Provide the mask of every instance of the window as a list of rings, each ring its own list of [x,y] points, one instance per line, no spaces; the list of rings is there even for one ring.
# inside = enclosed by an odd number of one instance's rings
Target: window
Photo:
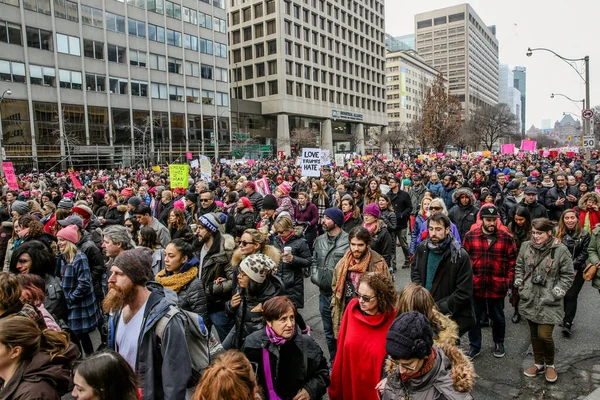
[[[109,78],[109,90],[111,94],[127,94],[128,84],[128,80],[125,78],[111,78],[113,77]]]
[[[275,60],[273,60],[268,62],[268,73],[269,75],[273,75],[277,73],[277,61]]]
[[[245,97],[246,99],[250,99],[254,98],[254,86],[252,85],[247,85],[245,86],[244,87],[245,93]]]
[[[262,23],[261,23],[254,25],[255,37],[255,38],[259,38],[264,36],[264,28]]]
[[[204,79],[208,79],[212,80],[213,78],[213,68],[212,66],[204,65],[205,64],[201,65],[201,77]]]
[[[213,23],[214,21],[214,30],[221,33],[226,33],[226,21],[215,17]]]
[[[157,13],[162,15],[164,12],[164,0],[147,0],[147,10],[150,11]]]
[[[276,33],[276,25],[275,20],[270,20],[272,21],[267,21],[267,35],[274,34]]]
[[[181,6],[177,4],[167,1],[165,2],[165,6],[166,16],[180,20],[181,20]]]
[[[290,80],[286,81],[286,94],[289,95],[293,95],[293,85],[294,85],[293,81],[288,81]]]
[[[103,17],[103,10],[95,8],[89,6],[81,5],[81,13],[82,23],[85,24],[101,28],[104,26]]]
[[[52,32],[30,27],[26,27],[27,46],[31,48],[36,48],[44,50],[53,50],[52,43]]]
[[[144,22],[135,20],[133,19],[128,19],[128,29],[129,35],[136,36],[141,38],[145,38],[146,36],[146,27]]]
[[[459,14],[454,14],[449,16],[448,19],[449,23],[460,21],[465,19],[465,14],[463,13],[457,13]]]
[[[189,23],[196,25],[198,25],[197,13],[196,10],[190,9],[186,7],[183,7],[183,21]]]
[[[214,91],[202,90],[202,104],[210,104],[208,105],[214,104]]]
[[[60,87],[63,88],[81,90],[83,82],[82,81],[82,76],[81,72],[59,69],[59,75]]]
[[[197,37],[192,35],[184,34],[184,46],[187,50],[188,49],[195,51],[198,51],[198,39]]]
[[[30,82],[32,84],[55,87],[55,72],[54,68],[41,66],[29,65]]]
[[[212,41],[200,38],[200,52],[202,53],[209,54],[213,54],[213,43]]]
[[[182,42],[181,33],[177,31],[169,29],[167,29],[167,44],[175,46],[180,47],[182,46]]]
[[[77,3],[72,1],[66,0],[54,0],[54,4],[55,16],[59,18],[67,19],[78,23],[78,8]]]
[[[268,84],[269,91],[269,95],[274,95],[278,94],[278,85],[277,80],[273,80],[275,81],[269,81]]]
[[[433,26],[432,25],[432,20],[430,19],[426,20],[420,21],[417,22],[417,29],[421,29],[429,27]]]
[[[84,56],[90,58],[102,60],[104,59],[104,43],[90,40],[84,39]]]
[[[239,11],[234,11],[236,12],[232,12],[231,15],[232,25],[236,25],[240,23],[240,15]]]
[[[186,88],[186,100],[187,102],[198,103],[200,102],[200,90],[198,89],[190,88]]]
[[[270,14],[275,13],[275,1],[273,0],[268,0],[266,4],[267,4],[267,14]]]
[[[101,75],[93,74],[86,74],[86,87],[88,91],[104,92],[105,90],[105,76]]]
[[[80,40],[79,38],[57,33],[57,52],[67,54],[78,56],[80,56]]]
[[[152,98],[161,99],[167,99],[167,84],[151,83],[151,96]]]
[[[217,93],[217,105],[219,106],[223,106],[228,107],[229,105],[229,97],[228,93],[218,92]]]
[[[0,42],[10,43],[11,44],[22,45],[21,29],[20,25],[8,23],[0,20]]]
[[[243,20],[245,22],[250,21],[252,18],[251,11],[251,7],[248,7],[242,10]]]
[[[264,63],[258,63],[260,64],[256,64],[256,76],[259,77],[264,77],[265,75],[265,67]]]
[[[219,43],[214,43],[215,56],[218,57],[227,58],[227,45]]]
[[[212,29],[212,16],[199,12],[198,13],[198,18],[199,26],[204,28],[211,29]]]
[[[256,93],[257,97],[264,97],[266,93],[265,88],[266,88],[265,83],[257,83],[256,86]]]
[[[106,12],[106,29],[112,31],[123,33],[125,33],[125,19],[123,16],[110,13]]]
[[[225,0],[213,0],[213,5],[216,7],[223,9],[225,9]],[[201,0],[206,2],[208,2],[205,0]]]
[[[259,3],[254,6],[254,16],[255,18],[259,18],[263,16],[263,4],[261,3]]]
[[[5,81],[10,81],[20,83],[25,83],[25,64],[22,63],[0,60],[0,80]]]
[[[245,79],[248,80],[253,78],[253,67],[251,66],[247,66],[243,67],[244,71]]]
[[[147,97],[147,90],[148,86],[147,82],[139,81],[132,80],[130,84],[131,88],[131,96]]]
[[[143,9],[145,8],[145,0],[127,0],[127,4],[130,5]],[[116,1],[121,1],[122,3],[122,0],[118,0]]]
[[[183,72],[183,67],[182,60],[174,58],[169,57],[168,60],[168,71],[173,73],[182,74]]]
[[[189,76],[199,77],[200,66],[199,64],[194,62],[186,61],[185,64],[185,74]]]
[[[24,0],[23,3],[24,8],[30,10],[48,15],[50,15],[51,14],[50,9],[50,0]],[[4,1],[0,1],[1,4]]]
[[[215,67],[215,80],[223,82],[228,82],[228,70],[223,68]]]
[[[126,48],[120,46],[109,44],[108,44],[107,48],[108,54],[107,59],[108,57],[108,61],[113,62],[122,63],[126,63]]]
[[[150,64],[150,68],[155,70],[166,71],[166,60],[165,56],[154,54],[151,53],[149,59]]]
[[[129,53],[129,57],[130,65],[134,66],[143,67],[145,68],[147,64],[147,55],[145,51],[142,51],[130,49]]]
[[[256,58],[264,57],[265,53],[264,46],[264,42],[262,42],[255,45],[255,52]]]
[[[155,41],[159,42],[164,43],[165,39],[165,28],[157,26],[150,24],[148,24],[148,36],[149,40]]]
[[[170,100],[179,101],[184,101],[184,89],[182,86],[170,85],[169,86],[169,98]]]
[[[276,40],[272,40],[267,42],[268,51],[268,55],[276,54],[277,53],[277,49]]]

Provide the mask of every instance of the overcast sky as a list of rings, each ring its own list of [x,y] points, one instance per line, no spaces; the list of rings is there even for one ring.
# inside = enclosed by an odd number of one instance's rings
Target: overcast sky
[[[580,58],[590,55],[591,106],[600,104],[600,48],[598,41],[600,37],[600,2],[595,0],[572,0],[568,2],[557,0],[473,0],[469,2],[474,10],[487,25],[496,25],[500,49],[500,63],[515,66],[526,66],[527,72],[526,130],[533,124],[540,128],[542,119],[560,120],[564,111],[580,114],[581,103],[575,104],[561,97],[550,98],[550,93],[561,93],[577,100],[585,99],[585,85],[573,69],[564,62],[548,52],[534,52],[531,58],[526,56],[527,47],[542,47],[549,48],[566,58]],[[462,3],[448,0],[428,0],[422,1],[400,0],[386,0],[386,32],[394,36],[414,33],[414,14],[455,5]],[[576,67],[584,75],[583,62],[577,62]]]

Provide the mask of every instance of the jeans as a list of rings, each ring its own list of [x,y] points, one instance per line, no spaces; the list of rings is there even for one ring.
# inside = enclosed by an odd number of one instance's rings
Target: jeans
[[[487,314],[492,322],[492,336],[495,344],[504,344],[506,324],[504,313],[504,298],[484,298],[474,297],[473,303],[476,321],[476,326],[469,331],[469,337],[470,347],[477,351],[481,350],[482,343],[481,322]]]
[[[577,271],[572,285],[567,292],[564,299],[564,309],[565,313],[563,321],[567,323],[572,324],[576,314],[577,308],[577,304],[578,296],[585,282],[582,271]]]
[[[555,348],[552,333],[554,325],[542,324],[538,324],[528,320],[534,357],[535,364],[549,366],[554,365]]]
[[[320,294],[319,297],[319,311],[322,317],[323,327],[330,356],[330,365],[332,365],[337,349],[337,343],[334,334],[333,328],[333,324],[331,312],[331,296],[327,296]]]
[[[233,326],[234,322],[224,311],[216,311],[218,312],[209,313],[209,317],[208,321],[204,321],[209,333],[211,331],[213,325],[214,325],[218,335],[220,341],[223,342],[229,333]]]

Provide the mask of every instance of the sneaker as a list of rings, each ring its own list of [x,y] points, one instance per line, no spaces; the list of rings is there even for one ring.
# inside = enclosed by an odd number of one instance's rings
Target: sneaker
[[[547,382],[552,383],[556,382],[558,378],[557,372],[556,371],[554,367],[546,367],[545,372],[545,378]]]
[[[516,312],[511,319],[512,322],[516,324],[520,322],[521,318],[521,317],[520,313]]]
[[[493,353],[494,357],[499,358],[500,358],[504,357],[505,353],[505,349],[503,344],[495,344],[494,350]]]
[[[468,353],[467,356],[471,361],[475,358],[480,355],[480,350],[475,350],[474,348],[470,348]]]
[[[569,338],[571,337],[571,330],[572,324],[568,322],[564,322],[563,324],[562,333],[564,337]]]
[[[524,375],[528,377],[536,377],[536,376],[544,373],[545,371],[545,367],[538,368],[535,364],[524,371]]]

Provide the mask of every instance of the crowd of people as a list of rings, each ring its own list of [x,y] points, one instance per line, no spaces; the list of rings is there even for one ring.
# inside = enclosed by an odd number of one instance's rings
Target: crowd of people
[[[514,349],[504,347],[507,328],[504,308],[508,297],[512,323],[527,323],[535,362],[522,373],[532,379],[542,374],[548,383],[557,382],[553,329],[558,325],[566,339],[578,334],[574,327],[579,293],[587,280],[600,289],[600,162],[576,159],[492,156],[485,158],[353,157],[341,165],[323,166],[319,178],[307,178],[294,160],[259,160],[250,166],[244,163],[214,164],[211,180],[203,179],[199,169],[191,168],[187,187],[171,187],[168,172],[129,168],[58,173],[30,173],[18,175],[18,190],[5,183],[0,200],[0,260],[5,260],[0,279],[0,399],[58,398],[70,390],[76,399],[208,400],[225,399],[314,400],[328,394],[330,400],[472,398],[476,357],[487,348],[497,359]],[[305,314],[305,285],[318,287],[318,311],[327,347],[326,352],[313,338]],[[412,282],[397,291],[394,283],[403,269]],[[491,325],[492,343],[484,344],[481,330]]]

